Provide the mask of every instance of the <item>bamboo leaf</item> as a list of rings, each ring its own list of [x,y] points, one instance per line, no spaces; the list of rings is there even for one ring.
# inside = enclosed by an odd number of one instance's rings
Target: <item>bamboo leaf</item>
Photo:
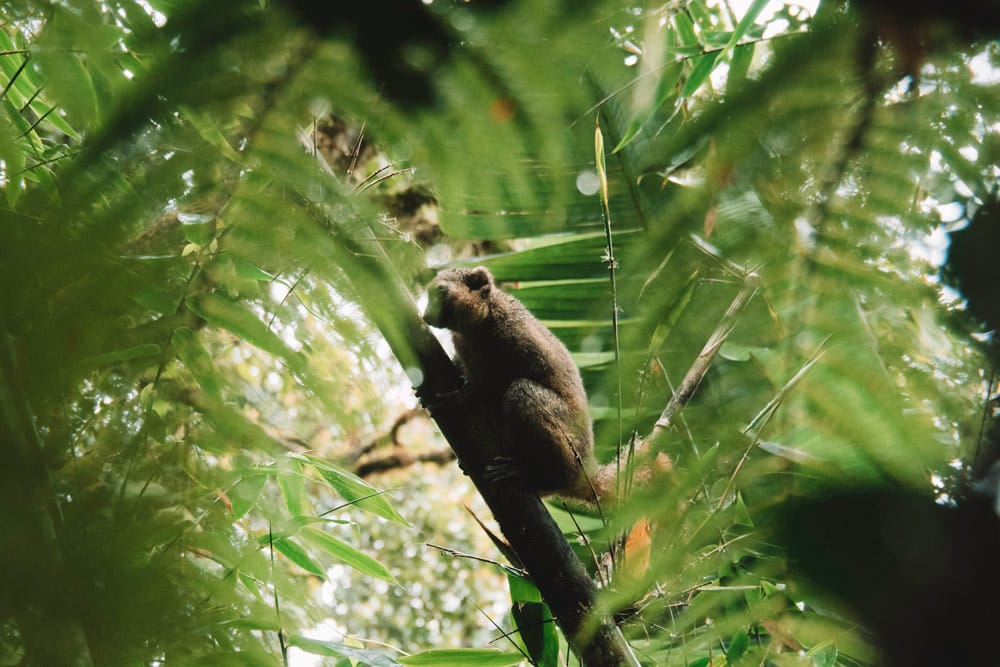
[[[769,1],[770,0],[753,0],[750,6],[735,28],[726,46],[725,52],[728,56],[739,42],[741,41]]]
[[[280,469],[276,476],[278,484],[285,501],[286,507],[292,517],[301,517],[304,513],[305,484],[300,462],[290,458],[280,460]]]
[[[175,330],[171,337],[171,344],[187,368],[205,391],[215,398],[220,399],[222,391],[219,373],[206,349],[202,346],[195,333],[190,328],[182,327]]]
[[[289,635],[288,640],[288,645],[293,646],[309,654],[346,659],[365,665],[373,667],[398,667],[401,663],[395,660],[384,651],[365,649],[332,641],[312,639],[299,635]]]
[[[290,349],[282,339],[272,331],[254,314],[240,304],[213,293],[204,293],[187,300],[186,304],[191,311],[211,324],[225,329],[245,341],[275,356],[286,360],[294,372],[305,368],[305,361],[301,354]]]
[[[380,491],[355,475],[333,464],[309,455],[301,455],[299,459],[313,466],[330,486],[347,501],[358,508],[375,514],[400,525],[409,526],[408,522],[392,507]]]
[[[147,359],[151,360],[163,354],[160,346],[154,343],[145,343],[126,348],[109,352],[85,359],[81,362],[83,367],[88,368],[101,368],[127,361],[131,361],[141,359]]]
[[[686,98],[694,94],[708,79],[721,57],[723,51],[717,51],[704,54],[694,59],[694,65],[681,91],[681,97]]]
[[[521,654],[487,649],[440,649],[422,652],[398,659],[401,664],[416,667],[467,667],[472,664],[481,667],[506,667],[519,664],[524,659]]]
[[[272,539],[270,541],[274,548],[304,570],[319,577],[325,578],[326,574],[324,569],[310,557],[306,551],[299,545],[289,538]],[[262,544],[269,544],[268,536],[264,535]]]
[[[399,583],[386,567],[376,560],[345,542],[332,536],[320,529],[307,527],[301,530],[299,534],[327,553],[362,573],[390,583]]]
[[[266,472],[247,472],[232,489],[226,494],[231,504],[233,519],[239,519],[246,515],[257,502],[269,476]]]

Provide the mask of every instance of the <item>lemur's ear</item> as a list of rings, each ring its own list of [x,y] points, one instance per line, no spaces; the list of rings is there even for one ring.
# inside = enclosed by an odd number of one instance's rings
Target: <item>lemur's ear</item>
[[[493,276],[486,267],[479,266],[472,269],[466,278],[466,283],[471,290],[479,290],[493,286]],[[486,292],[490,291],[487,288]]]

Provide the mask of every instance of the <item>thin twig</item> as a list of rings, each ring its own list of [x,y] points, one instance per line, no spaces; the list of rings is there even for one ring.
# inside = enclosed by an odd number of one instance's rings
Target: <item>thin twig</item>
[[[17,176],[42,166],[56,162],[68,158],[76,157],[83,151],[76,151],[74,152],[64,153],[26,166],[11,175],[13,176]]]
[[[808,371],[818,362],[825,352],[824,348],[831,337],[827,336],[819,344],[814,352],[802,367],[782,386],[774,397],[755,416],[741,432],[756,437],[770,418],[792,390],[801,380]]]
[[[601,202],[601,209],[606,239],[606,258],[608,269],[611,294],[611,319],[617,380],[617,439],[616,460],[621,461],[623,418],[623,383],[621,362],[616,275],[616,261],[614,253],[608,186],[603,139],[599,114],[595,119],[595,159],[600,182]]]
[[[477,610],[489,621],[500,634],[502,638],[510,642],[514,647],[527,661],[532,662],[530,657],[512,638],[513,635],[522,633],[521,632],[520,628],[511,632],[506,632],[478,605],[476,605]]]
[[[992,412],[991,406],[994,389],[997,385],[997,378],[998,370],[995,366],[991,372],[984,401],[979,430],[977,435],[975,452],[972,461],[974,474],[982,465],[980,459],[982,452],[983,445],[987,438],[986,434],[988,429],[987,423]]]
[[[684,55],[664,63],[639,75],[608,94],[572,121],[568,126],[572,127],[615,97],[623,93],[644,79],[650,76],[658,75],[669,66],[685,62],[697,58],[726,50],[726,46],[703,49],[696,53]],[[780,38],[800,36],[804,33],[786,33],[764,38],[751,39],[734,45],[735,48],[759,43],[763,43]]]
[[[396,176],[408,173],[412,173],[416,170],[412,168],[405,168],[407,169],[394,170],[378,178],[371,181],[365,185],[359,187],[356,191],[364,192],[384,181]]]
[[[822,341],[809,359],[779,390],[776,394],[750,421],[744,428],[742,432],[750,437],[750,441],[733,470],[723,491],[720,495],[716,510],[721,510],[739,474],[749,457],[750,453],[758,444],[761,431],[766,424],[791,392],[811,369],[815,366],[825,353],[824,348],[829,339],[828,337]]]
[[[717,352],[734,329],[737,318],[758,290],[759,277],[756,272],[751,271],[746,275],[743,287],[734,299],[669,401],[656,422],[647,440],[654,440],[670,427],[674,417],[688,402],[706,374]]]
[[[438,550],[451,557],[468,559],[496,566],[501,569],[510,574],[522,577],[529,578],[528,573],[523,569],[488,558],[466,553],[447,547],[428,542],[424,545]]]
[[[25,137],[37,128],[37,126],[43,122],[50,114],[56,110],[55,105],[43,114],[26,130],[22,134],[18,136],[19,139]]]
[[[352,500],[348,501],[323,512],[317,515],[319,517],[324,517],[346,507],[357,505],[361,502],[367,499],[392,492],[397,489],[381,489]]]
[[[355,187],[355,192],[358,192],[363,187],[370,181],[375,178],[383,172],[393,168],[397,164],[393,162],[388,164],[381,167],[371,174],[370,174],[360,183]]]
[[[0,93],[0,98],[4,98],[11,87],[23,71],[31,58],[25,58],[19,67],[14,73],[3,89]]]
[[[592,547],[589,539],[578,522],[575,515],[568,506],[566,502],[562,502],[562,508],[569,516],[575,527],[576,531],[594,562],[595,568],[595,572],[602,585],[607,586],[609,583],[604,576],[604,571],[600,566],[600,562],[595,550]],[[609,542],[609,552],[614,553],[614,544]],[[602,513],[601,517],[602,522],[606,522]]]
[[[282,626],[278,595],[276,582],[273,582],[273,598],[276,615],[278,630],[278,637],[284,666],[288,666],[287,646],[285,640]],[[274,576],[275,559],[274,550],[274,540],[271,526],[269,523],[268,528],[268,539],[270,551],[270,557],[272,573],[272,579]]]
[[[19,113],[24,113],[28,108],[40,94],[45,87],[39,87],[19,110]]]
[[[365,135],[366,123],[363,123],[359,131],[358,137],[352,153],[351,158],[346,173],[348,179],[352,176],[358,161],[360,154],[363,140]]]

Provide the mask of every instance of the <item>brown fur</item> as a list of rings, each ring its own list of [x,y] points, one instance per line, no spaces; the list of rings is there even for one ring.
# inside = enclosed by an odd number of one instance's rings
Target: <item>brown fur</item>
[[[430,325],[452,329],[457,356],[468,383],[469,400],[480,402],[500,425],[503,446],[517,470],[540,495],[556,494],[589,502],[608,497],[615,491],[614,465],[599,469],[594,458],[593,434],[586,395],[579,372],[565,346],[516,299],[500,290],[486,267],[445,269],[429,285],[429,303],[424,318]]]

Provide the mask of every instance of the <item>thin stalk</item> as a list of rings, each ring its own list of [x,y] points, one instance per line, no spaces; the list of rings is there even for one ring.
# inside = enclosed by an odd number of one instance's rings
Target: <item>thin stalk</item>
[[[620,350],[616,274],[616,261],[614,253],[609,202],[609,195],[603,136],[600,125],[600,117],[595,116],[595,151],[596,165],[600,183],[601,207],[606,239],[606,259],[608,266],[612,306],[611,315],[617,387],[617,436],[616,459],[620,462],[622,453],[623,411],[623,382]]]
[[[733,330],[738,317],[757,291],[759,279],[756,273],[752,272],[746,276],[744,285],[727,310],[682,381],[657,420],[647,440],[653,440],[670,427],[675,414],[686,405],[706,374],[716,354]]]

